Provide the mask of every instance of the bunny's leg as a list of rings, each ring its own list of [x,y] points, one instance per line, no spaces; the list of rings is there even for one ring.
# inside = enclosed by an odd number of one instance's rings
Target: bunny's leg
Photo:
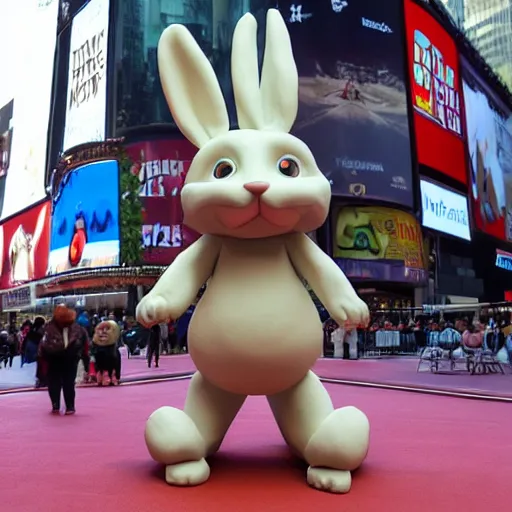
[[[229,427],[247,397],[226,392],[211,385],[198,371],[192,378],[188,391],[184,411],[171,407],[163,407],[154,412],[148,420],[145,432],[145,438],[148,449],[154,460],[166,465],[166,482],[172,485],[185,486],[199,485],[209,479],[210,469],[205,458],[218,450]]]
[[[330,397],[317,376],[310,371],[303,380],[292,388],[279,394],[267,397],[282,434],[290,447],[309,463],[307,478],[309,484],[318,489],[335,493],[347,493],[351,486],[351,472],[361,465],[366,456],[369,442],[369,423],[365,414],[353,407],[346,407],[334,410]]]

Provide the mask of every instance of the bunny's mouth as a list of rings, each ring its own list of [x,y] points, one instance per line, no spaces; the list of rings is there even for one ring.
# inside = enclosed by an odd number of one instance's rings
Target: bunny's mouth
[[[218,212],[219,219],[226,228],[233,230],[244,228],[254,222],[262,221],[272,226],[282,228],[294,225],[300,218],[300,214],[296,209],[271,207],[259,198],[258,200],[243,208],[229,207],[219,207]]]

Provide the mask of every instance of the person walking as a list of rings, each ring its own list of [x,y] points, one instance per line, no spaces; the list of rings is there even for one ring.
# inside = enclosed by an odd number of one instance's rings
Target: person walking
[[[153,355],[155,360],[155,367],[158,368],[159,366],[160,348],[161,336],[161,332],[160,325],[157,324],[152,327],[150,331],[149,337],[148,348],[148,366],[150,369],[152,365]]]
[[[48,389],[53,414],[60,414],[61,391],[63,394],[66,408],[65,415],[75,414],[75,383],[78,365],[82,353],[83,331],[76,321],[76,312],[72,309],[63,304],[55,308],[51,321],[45,326],[43,338],[39,346],[41,355],[47,361],[48,367],[47,373]]]

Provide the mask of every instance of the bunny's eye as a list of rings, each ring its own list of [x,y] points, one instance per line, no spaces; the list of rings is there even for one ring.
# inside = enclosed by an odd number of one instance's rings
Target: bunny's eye
[[[223,179],[228,177],[232,175],[236,170],[235,163],[228,159],[222,159],[217,162],[214,167],[213,174],[214,178],[219,179]]]
[[[294,178],[299,176],[300,171],[300,167],[298,162],[293,158],[289,156],[286,156],[281,158],[278,162],[278,168],[279,172],[285,176]]]

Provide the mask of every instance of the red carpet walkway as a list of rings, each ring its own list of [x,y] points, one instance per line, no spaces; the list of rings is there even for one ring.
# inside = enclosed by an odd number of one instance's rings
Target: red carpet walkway
[[[236,421],[213,465],[212,480],[198,488],[183,489],[168,487],[163,480],[163,471],[150,460],[143,441],[144,422],[151,412],[162,405],[183,406],[187,381],[101,389],[91,388],[78,390],[78,414],[73,417],[54,417],[49,414],[47,394],[36,392],[0,396],[0,511],[5,512],[90,512],[94,510],[125,512],[201,512],[269,512],[286,511],[409,512],[505,510],[509,509],[512,442],[512,407],[506,404],[333,385],[327,386],[337,406],[353,404],[366,411],[372,423],[372,446],[366,463],[355,477],[351,493],[344,496],[324,494],[309,488],[305,482],[305,469],[287,454],[264,398],[250,398]]]

